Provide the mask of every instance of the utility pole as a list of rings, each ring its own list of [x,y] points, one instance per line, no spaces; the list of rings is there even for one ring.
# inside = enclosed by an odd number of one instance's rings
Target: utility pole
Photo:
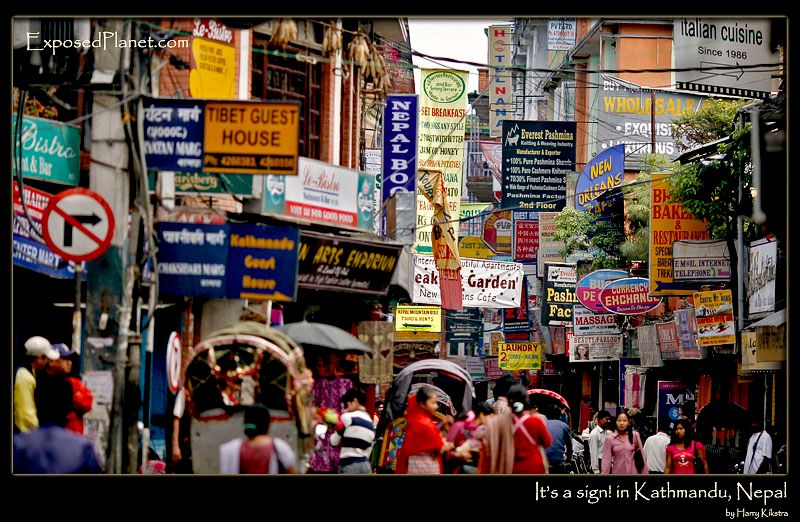
[[[650,93],[651,97],[650,110],[651,122],[651,154],[656,154],[656,131],[655,108],[655,104],[656,100],[655,95],[655,90],[651,89]]]

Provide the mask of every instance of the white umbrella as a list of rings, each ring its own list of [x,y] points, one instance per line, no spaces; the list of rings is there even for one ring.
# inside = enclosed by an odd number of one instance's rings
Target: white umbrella
[[[358,351],[366,353],[372,353],[373,349],[364,344],[356,337],[338,327],[322,323],[304,321],[286,324],[275,328],[283,332],[294,341],[303,345],[311,345],[345,351],[350,350]]]

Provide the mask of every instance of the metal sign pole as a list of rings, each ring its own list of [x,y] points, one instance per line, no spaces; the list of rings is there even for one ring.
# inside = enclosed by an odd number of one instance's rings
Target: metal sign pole
[[[80,354],[81,350],[81,334],[82,324],[81,303],[81,299],[82,279],[81,281],[82,270],[81,263],[75,263],[75,307],[73,313],[73,329],[72,348],[74,352]]]

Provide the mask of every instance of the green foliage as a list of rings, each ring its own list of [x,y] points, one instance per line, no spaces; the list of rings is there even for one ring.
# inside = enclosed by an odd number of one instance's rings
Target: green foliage
[[[741,99],[733,100],[708,98],[698,111],[685,114],[672,120],[672,133],[675,138],[677,147],[680,152],[726,137],[735,131],[735,120],[737,112],[745,105],[753,100]]]

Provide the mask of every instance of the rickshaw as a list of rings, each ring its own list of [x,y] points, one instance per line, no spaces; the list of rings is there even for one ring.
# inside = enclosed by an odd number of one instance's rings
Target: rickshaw
[[[268,433],[289,443],[297,455],[299,472],[304,473],[313,447],[313,411],[311,390],[313,383],[311,371],[306,368],[302,348],[283,333],[264,324],[252,321],[240,321],[214,332],[193,348],[185,377],[185,389],[188,412],[192,417],[191,440],[194,474],[219,474],[219,445],[244,435],[244,407],[258,401],[269,409],[272,419]]]
[[[394,378],[385,403],[385,408],[377,427],[380,440],[375,446],[381,448],[376,453],[376,466],[378,473],[394,473],[396,452],[402,445],[406,424],[405,411],[409,395],[414,394],[419,387],[426,385],[433,387],[439,393],[439,408],[436,415],[439,420],[438,425],[444,436],[447,428],[445,421],[447,415],[454,417],[470,410],[475,392],[471,377],[465,369],[451,361],[439,359],[428,359],[413,363],[405,368]]]

